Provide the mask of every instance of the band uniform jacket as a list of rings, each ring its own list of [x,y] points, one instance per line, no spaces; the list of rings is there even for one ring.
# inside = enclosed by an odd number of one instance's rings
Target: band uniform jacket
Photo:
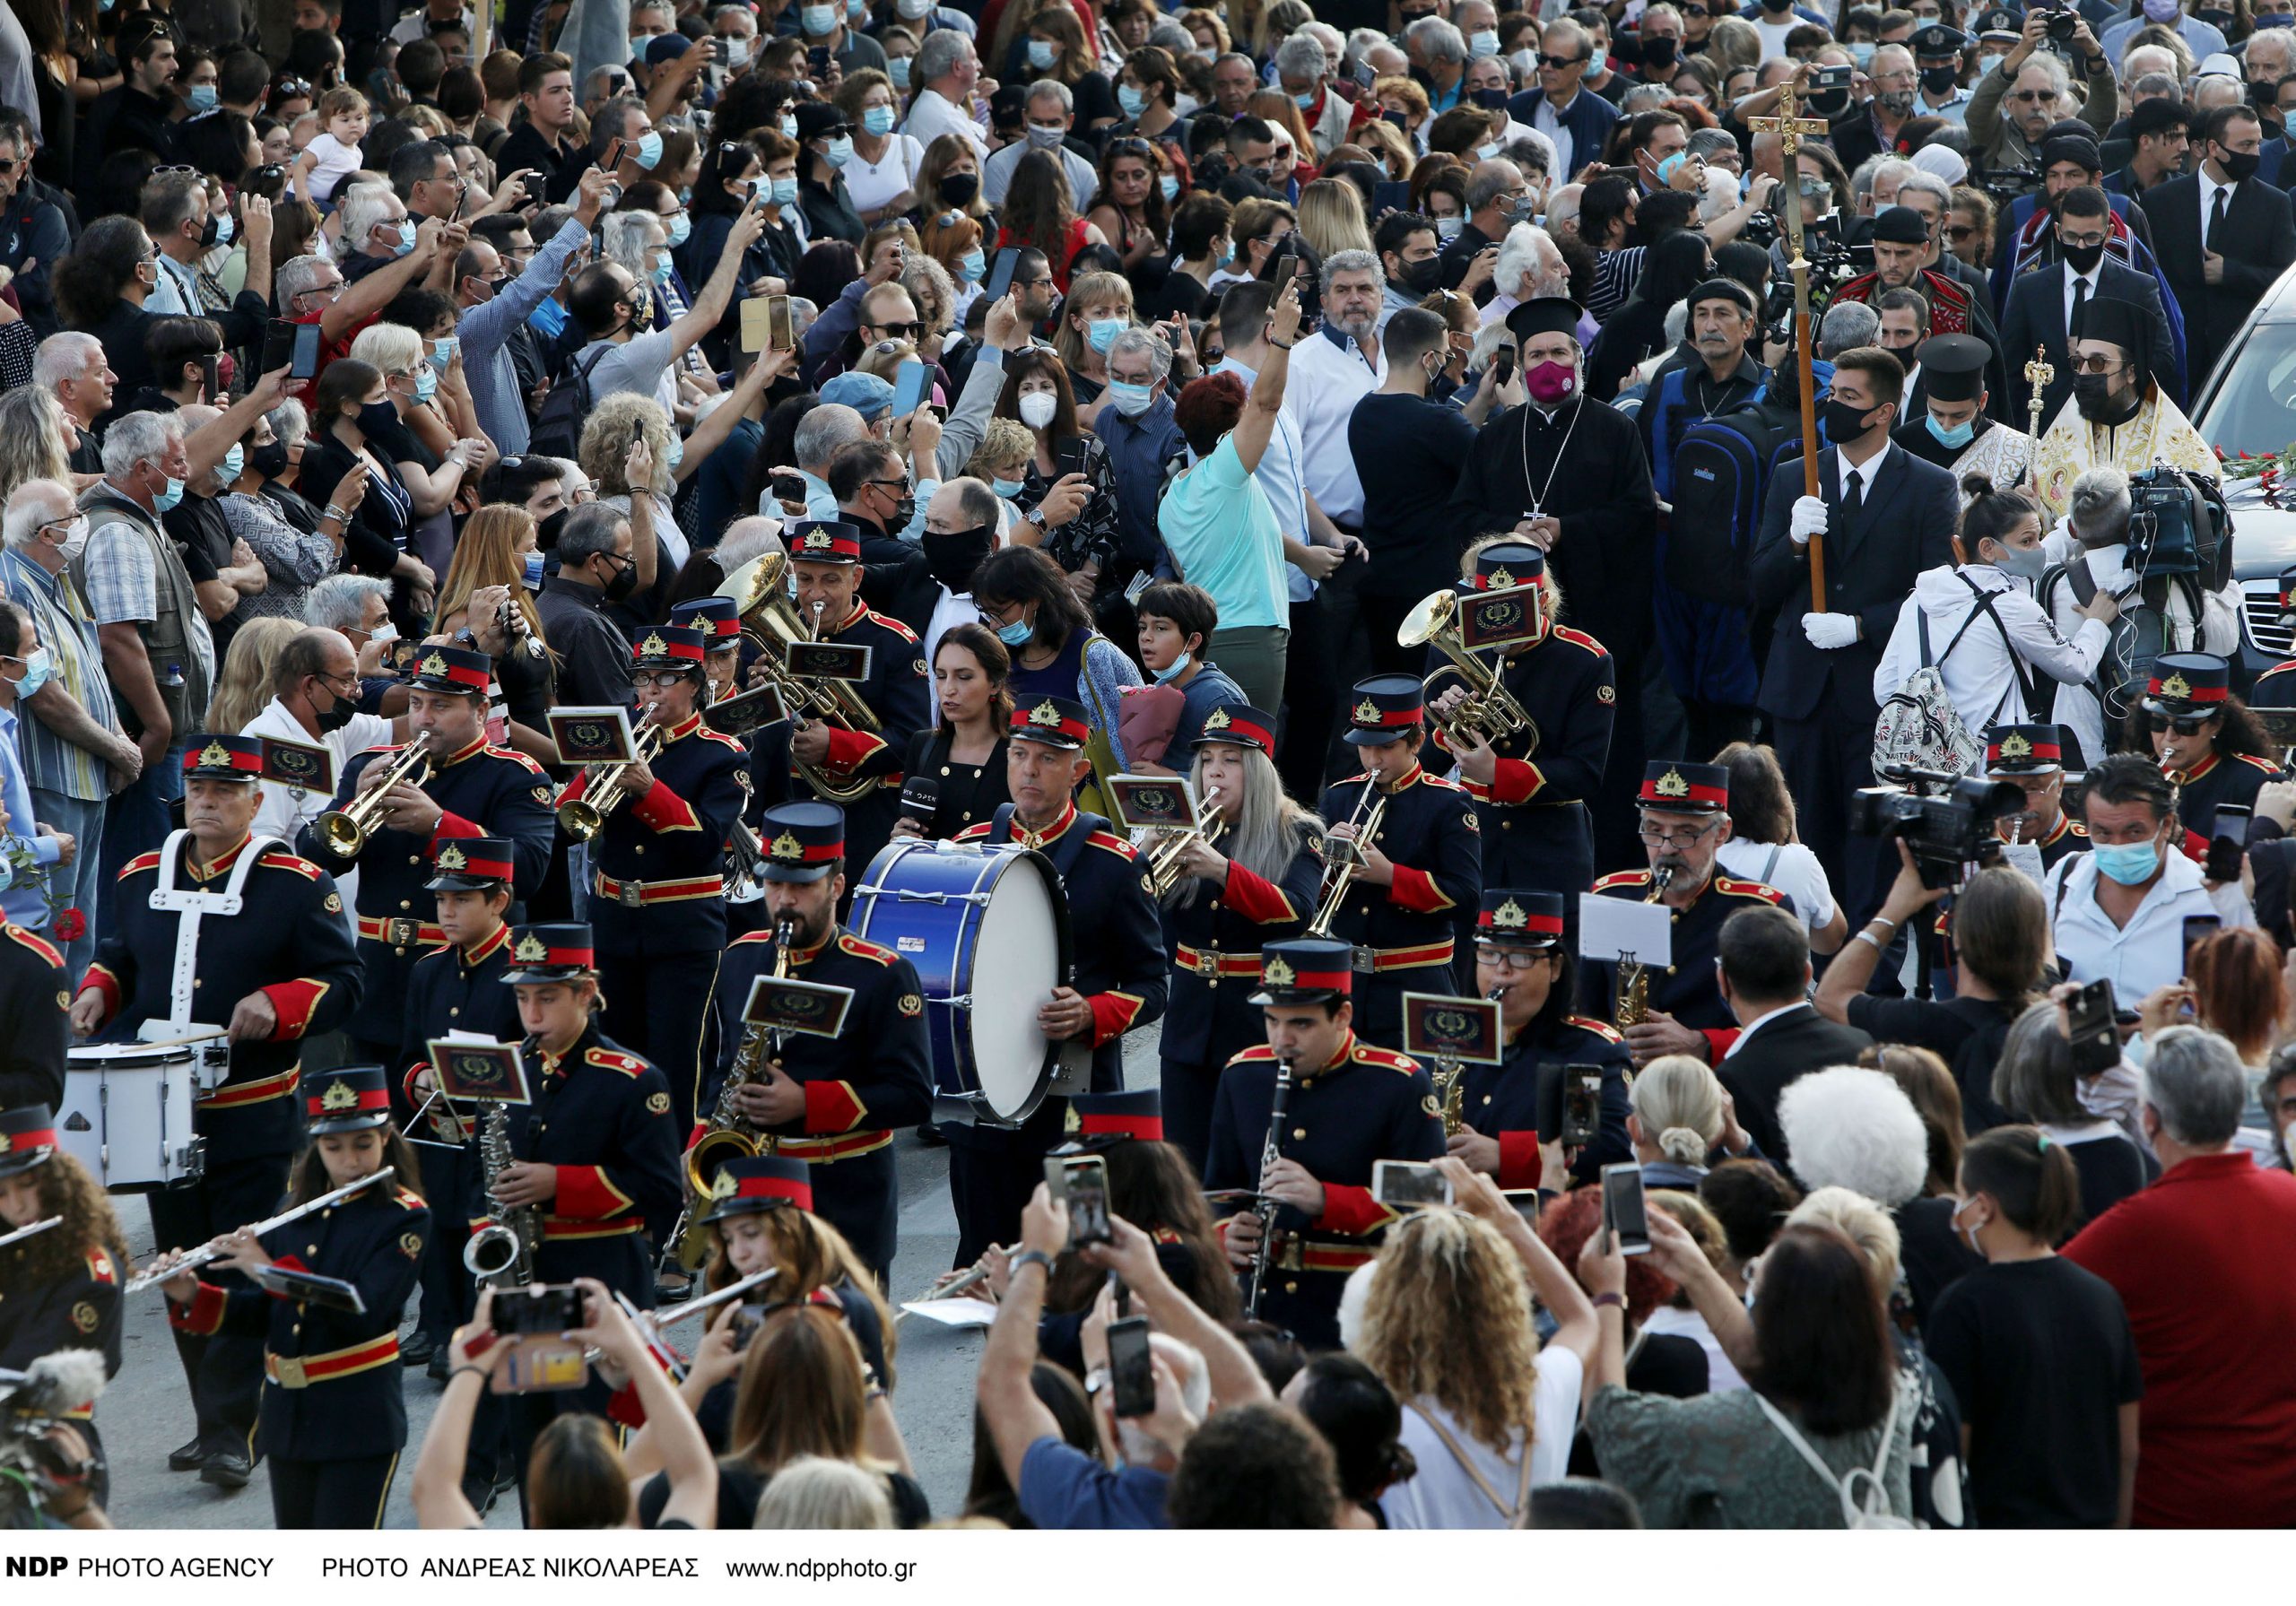
[[[1594,850],[1587,799],[1595,797],[1609,756],[1617,698],[1613,661],[1600,642],[1580,631],[1558,625],[1544,639],[1503,658],[1502,682],[1530,717],[1531,727],[1492,742],[1499,761],[1490,787],[1462,779],[1480,828],[1480,884],[1556,891],[1572,900],[1594,880]],[[1431,652],[1430,671],[1452,662],[1439,652]],[[1439,730],[1433,739],[1448,753],[1451,746]]]
[[[0,1369],[21,1372],[42,1357],[60,1350],[76,1348],[101,1350],[108,1377],[117,1376],[121,1363],[123,1319],[120,1270],[100,1243],[89,1243],[73,1261],[67,1275],[41,1286],[30,1282],[26,1262],[43,1236],[0,1251]],[[92,1411],[76,1411],[67,1414],[84,1420]]]
[[[865,681],[847,684],[879,721],[878,730],[849,730],[833,724],[829,734],[829,751],[822,768],[841,786],[866,778],[876,783],[872,789],[846,805],[848,855],[855,881],[888,839],[898,815],[902,765],[912,734],[931,723],[930,673],[917,636],[900,621],[858,603],[843,623],[823,629],[822,640],[871,647],[870,670]],[[799,777],[791,783],[794,795],[812,796],[813,788]]]
[[[361,1006],[347,1023],[351,1036],[367,1044],[396,1045],[401,1039],[406,985],[415,961],[447,941],[435,922],[436,895],[425,887],[437,873],[433,856],[451,838],[489,836],[509,838],[513,846],[515,905],[538,890],[548,869],[555,838],[552,795],[547,776],[533,760],[509,749],[488,746],[483,737],[436,764],[421,789],[441,809],[441,819],[427,837],[378,825],[355,857],[339,856],[329,848],[316,822],[302,829],[300,850],[334,874],[357,868],[356,908],[359,952],[368,977]],[[371,763],[388,763],[404,750],[387,745],[355,755],[344,767],[331,809],[344,810],[355,794],[360,777]]]
[[[557,1192],[539,1208],[541,1233],[535,1261],[536,1282],[560,1283],[591,1275],[646,1307],[654,1302],[654,1283],[647,1230],[666,1233],[681,1205],[683,1181],[667,1082],[658,1069],[600,1036],[593,1020],[562,1056],[552,1057],[529,1042],[526,1058],[533,1103],[509,1111],[510,1150],[517,1159],[551,1164],[556,1168]]]
[[[223,1333],[265,1341],[264,1375],[257,1442],[262,1453],[292,1462],[364,1459],[403,1448],[408,1434],[397,1333],[432,1223],[423,1199],[392,1180],[263,1235],[261,1243],[278,1266],[348,1281],[356,1288],[366,1308],[360,1314],[272,1295],[257,1288],[226,1289],[203,1280],[188,1305],[169,1304],[170,1322],[179,1330],[205,1336]]]
[[[1369,839],[1395,864],[1393,885],[1381,889],[1353,880],[1332,924],[1331,936],[1354,945],[1356,1029],[1376,1039],[1400,1039],[1400,994],[1405,990],[1447,994],[1455,988],[1456,936],[1475,905],[1482,887],[1480,828],[1473,801],[1464,789],[1416,766],[1387,793],[1378,831]],[[1319,812],[1333,828],[1352,820],[1370,777],[1361,774],[1326,787]]]
[[[1351,1030],[1328,1065],[1311,1071],[1295,1070],[1283,1130],[1276,1133],[1278,1154],[1303,1167],[1326,1189],[1325,1212],[1312,1221],[1292,1206],[1281,1207],[1273,1226],[1279,1234],[1259,1314],[1315,1349],[1337,1341],[1336,1312],[1345,1275],[1371,1258],[1396,1212],[1374,1201],[1369,1185],[1378,1159],[1430,1161],[1446,1153],[1439,1104],[1428,1074],[1409,1056],[1366,1044]],[[1274,1050],[1264,1044],[1242,1051],[1223,1069],[1216,1098],[1205,1184],[1208,1189],[1258,1190],[1278,1069]]]
[[[1794,912],[1790,897],[1762,883],[1729,877],[1717,871],[1686,909],[1670,910],[1671,959],[1665,965],[1646,965],[1648,1007],[1671,1016],[1682,1025],[1701,1031],[1735,1032],[1737,1022],[1721,996],[1714,964],[1721,926],[1738,910],[1767,903]],[[1616,1018],[1616,964],[1608,960],[1588,960],[1581,966],[1580,1002],[1586,1012],[1609,1020]],[[1597,880],[1591,890],[1599,896],[1638,901],[1647,898],[1652,877],[1648,870],[1620,872]]]
[[[62,955],[45,940],[12,923],[0,923],[0,1108],[16,1108],[37,1103],[57,1110],[63,1105],[70,1037],[68,1012],[72,991]]]
[[[1597,1137],[1578,1151],[1571,1169],[1574,1183],[1596,1182],[1601,1165],[1625,1162],[1633,1157],[1624,1122],[1631,1107],[1631,1056],[1622,1036],[1605,1021],[1568,1014],[1545,1030],[1535,1020],[1509,1044],[1502,1065],[1466,1064],[1461,1075],[1461,1115],[1465,1126],[1500,1144],[1500,1164],[1494,1180],[1503,1189],[1534,1188],[1540,1185],[1540,1137],[1558,1135],[1565,1103],[1567,1068],[1574,1066],[1598,1066],[1602,1073]]]
[[[2196,863],[2205,862],[2219,806],[2252,807],[2263,784],[2279,777],[2281,771],[2270,760],[2245,754],[2227,754],[2213,750],[2203,761],[2186,773],[2177,790],[2177,811],[2182,832],[2181,847]],[[2238,832],[2245,841],[2248,828],[2244,825]]]
[[[271,1037],[230,1043],[226,1081],[194,1106],[194,1132],[205,1139],[207,1164],[293,1154],[302,1142],[302,1115],[295,1101],[303,1040],[337,1029],[350,1019],[361,994],[362,975],[332,877],[316,864],[275,847],[265,852],[246,881],[239,916],[203,915],[194,972],[193,1018],[210,1026],[227,1027],[238,1001],[258,990],[267,995],[278,1020]],[[170,985],[179,915],[150,907],[159,881],[160,850],[138,855],[122,867],[104,918],[108,931],[81,985],[100,987],[104,996],[104,1040],[133,1041],[143,1022],[171,1016]],[[244,839],[208,866],[179,865],[177,885],[221,893],[248,841]],[[177,853],[188,861],[195,845],[186,835]]]
[[[1260,947],[1295,937],[1313,914],[1324,870],[1321,833],[1300,822],[1293,857],[1279,885],[1231,861],[1225,887],[1198,884],[1192,902],[1161,908],[1162,928],[1170,959],[1170,977],[1161,1045],[1163,1059],[1214,1072],[1242,1048],[1265,1040],[1264,1011],[1248,1001],[1258,989]]]
[[[501,980],[509,968],[510,926],[505,925],[471,950],[454,945],[423,953],[410,973],[404,1013],[404,1036],[389,1073],[398,1081],[398,1096],[411,1112],[423,1104],[412,1089],[413,1075],[430,1065],[428,1044],[453,1031],[474,1033],[500,1042],[519,1042],[526,1035],[517,1012],[516,990]],[[430,1204],[440,1222],[459,1229],[485,1210],[479,1194],[453,1185],[454,1180],[475,1177],[474,1141],[481,1110],[466,1104],[451,1110],[444,1098],[430,1104],[422,1123],[407,1130],[409,1138],[422,1143],[460,1144],[465,1151],[449,1164],[433,1163],[440,1150],[419,1148]]]
[[[744,805],[745,752],[740,741],[708,728],[698,713],[665,731],[663,748],[648,766],[655,780],[651,791],[612,809],[589,848],[593,886],[587,911],[598,951],[621,956],[715,952],[725,946],[724,869],[726,840]],[[569,801],[586,796],[592,772],[587,770],[569,787]]]

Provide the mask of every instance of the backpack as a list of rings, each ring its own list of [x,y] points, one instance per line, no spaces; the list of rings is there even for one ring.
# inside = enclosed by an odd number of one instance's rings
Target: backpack
[[[603,343],[586,361],[579,360],[569,364],[568,373],[553,385],[544,400],[530,436],[530,454],[571,460],[577,456],[583,424],[596,405],[590,393],[589,378],[596,367],[615,347]]]
[[[1884,1475],[1905,1392],[1901,1381],[1892,1387],[1891,1405],[1882,1425],[1880,1443],[1873,1467],[1856,1466],[1846,1478],[1839,1478],[1781,1411],[1758,1392],[1752,1394],[1759,1407],[1779,1432],[1837,1494],[1846,1530],[1909,1530],[1917,1526],[1910,1519],[1895,1515],[1889,1509]]]
[[[1682,595],[1725,606],[1742,608],[1751,605],[1751,557],[1760,522],[1767,475],[1763,448],[1747,430],[1744,420],[1734,417],[1702,419],[1685,431],[1672,457],[1671,508],[1665,541],[1664,573],[1668,585]]]
[[[1994,616],[1991,595],[1961,576],[1979,598],[1942,654],[1932,658],[1926,612],[1916,600],[1915,607],[1921,656],[1920,666],[1882,704],[1876,722],[1870,765],[1877,778],[1900,775],[1910,768],[1958,775],[1969,773],[1984,752],[1983,743],[1969,731],[1944,685],[1940,666],[1980,616]]]

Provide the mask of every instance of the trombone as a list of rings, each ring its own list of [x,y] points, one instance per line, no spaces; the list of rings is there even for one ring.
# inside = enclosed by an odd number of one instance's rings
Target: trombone
[[[1364,788],[1347,823],[1357,828],[1352,839],[1326,838],[1329,859],[1316,915],[1305,929],[1305,935],[1327,939],[1355,872],[1361,866],[1361,846],[1375,838],[1383,821],[1386,795],[1380,793],[1376,777],[1368,773],[1363,777]]]
[[[419,787],[426,784],[431,774],[429,754],[430,732],[421,730],[382,769],[381,780],[353,796],[344,808],[321,813],[315,825],[330,852],[342,858],[356,857],[379,823],[385,808],[383,795],[393,786],[404,782]]]
[[[561,793],[555,809],[558,823],[570,838],[581,842],[590,842],[603,828],[605,816],[627,800],[629,771],[636,765],[649,764],[659,754],[664,740],[664,727],[649,721],[659,703],[648,703],[643,714],[648,720],[638,733],[632,745],[633,760],[587,767],[584,775]],[[578,784],[586,786],[586,794],[579,798],[570,795]]]
[[[339,1203],[363,1190],[393,1178],[396,1168],[387,1166],[366,1176],[283,1212],[241,1229],[259,1236]],[[223,1258],[228,1252],[213,1242],[190,1251],[164,1269],[144,1271],[127,1282],[123,1291],[131,1295],[168,1280],[183,1272],[193,1271]]]
[[[1397,632],[1398,646],[1412,647],[1432,645],[1452,661],[1424,677],[1422,690],[1431,715],[1448,738],[1471,732],[1485,742],[1526,732],[1526,752],[1536,750],[1538,734],[1535,722],[1506,686],[1500,674],[1464,644],[1457,594],[1445,588],[1428,595],[1410,612]],[[1468,698],[1448,716],[1439,717],[1433,714],[1433,689],[1439,681],[1456,674],[1467,685]]]
[[[1189,845],[1199,838],[1208,845],[1217,842],[1226,832],[1227,825],[1220,812],[1220,793],[1213,787],[1197,802],[1194,824],[1190,827],[1158,829],[1153,834],[1160,838],[1148,851],[1154,894],[1159,899],[1170,894],[1181,878],[1181,864]]]

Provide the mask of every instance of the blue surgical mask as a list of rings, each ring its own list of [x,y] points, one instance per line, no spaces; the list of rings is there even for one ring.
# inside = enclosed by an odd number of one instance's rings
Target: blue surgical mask
[[[1292,96],[1295,104],[1303,110],[1309,110],[1314,109],[1319,98],[1320,91],[1310,91]]]
[[[770,182],[770,197],[773,204],[785,207],[796,204],[798,197],[798,180],[794,177],[775,179]]]
[[[187,102],[194,115],[214,110],[219,103],[218,87],[212,84],[190,86],[187,92]]]
[[[1145,109],[1146,99],[1144,92],[1131,85],[1120,83],[1117,89],[1117,96],[1121,109],[1126,117],[1136,120]]]
[[[2259,13],[2254,17],[2254,29],[2258,31],[2269,29],[2289,28],[2296,25],[2296,13]]]
[[[1869,67],[1876,50],[1876,43],[1872,41],[1852,41],[1848,48],[1858,68],[1862,70]]]
[[[537,549],[527,553],[524,560],[523,584],[529,592],[538,592],[544,580],[544,555]]]
[[[1152,671],[1156,681],[1161,684],[1168,682],[1187,672],[1193,661],[1193,655],[1183,653],[1170,664],[1163,669]]]
[[[1496,56],[1500,50],[1500,38],[1496,30],[1477,30],[1469,34],[1468,42],[1472,58],[1479,59]]]
[[[154,496],[153,511],[159,514],[164,514],[175,508],[181,501],[185,488],[184,481],[169,478],[162,490]]]
[[[1167,173],[1159,176],[1159,189],[1163,200],[1168,204],[1177,200],[1180,193],[1180,183],[1176,176]]]
[[[1127,326],[1126,320],[1120,318],[1093,319],[1089,323],[1087,335],[1089,345],[1093,352],[1105,355],[1113,341]]]
[[[851,158],[853,152],[853,142],[849,136],[840,136],[829,140],[825,158],[833,168],[842,168]]]
[[[867,11],[865,0],[848,0],[847,15],[848,22],[857,27],[863,25],[866,22]]]
[[[1000,642],[1008,647],[1016,648],[1027,646],[1032,638],[1033,628],[1031,622],[1023,619],[997,628],[996,633]]]
[[[959,265],[961,275],[967,283],[983,283],[987,268],[985,253],[977,247],[965,252],[961,258]]]
[[[992,489],[998,497],[1009,499],[1018,496],[1024,488],[1022,481],[992,478]]]
[[[658,130],[650,130],[639,140],[635,152],[635,160],[641,169],[650,171],[659,163],[664,149],[664,137]]]
[[[668,253],[665,248],[657,257],[652,268],[651,276],[656,282],[665,284],[669,282],[674,270]]]
[[[665,227],[665,239],[667,245],[674,248],[683,245],[690,238],[691,226],[690,216],[682,211],[669,220]]]
[[[399,230],[399,237],[394,247],[394,256],[402,256],[411,252],[415,244],[416,231],[412,220],[402,221]]]
[[[227,213],[216,218],[216,244],[229,244],[235,238],[235,223],[233,218]]]
[[[1925,419],[1928,431],[1939,444],[1950,449],[1959,449],[1969,445],[1975,436],[1973,418],[1950,429],[1940,424],[1933,414]]]
[[[896,121],[895,113],[889,105],[865,109],[862,120],[865,130],[874,136],[883,136],[892,133]]]
[[[2148,839],[2140,843],[2122,845],[2092,844],[2091,850],[2100,873],[2124,886],[2141,885],[2153,876],[2160,868],[2160,854],[2157,840]]]
[[[798,126],[794,115],[785,115],[779,121],[780,131],[786,138],[796,141],[798,135]]]
[[[417,372],[414,399],[418,404],[428,403],[435,395],[439,385],[435,369],[425,369]]]
[[[630,50],[629,60],[634,62],[641,60],[653,35],[631,36],[629,40]]]
[[[459,350],[459,336],[447,336],[432,342],[433,365],[442,369],[451,364]]]
[[[665,467],[674,473],[682,464],[684,452],[682,438],[673,433],[670,438],[665,458]]]
[[[1029,124],[1026,128],[1026,139],[1031,148],[1041,150],[1056,150],[1062,146],[1065,132],[1065,128]]]
[[[895,88],[904,91],[909,89],[910,82],[910,67],[912,56],[889,58],[887,67],[888,76]]]
[[[48,649],[44,647],[36,650],[25,659],[26,673],[22,680],[16,683],[15,690],[20,699],[34,695],[55,677],[55,664]]]
[[[805,36],[818,38],[829,35],[838,23],[838,11],[835,6],[827,4],[805,4],[800,10],[800,25]]]
[[[1031,68],[1040,71],[1050,68],[1057,58],[1057,51],[1052,41],[1031,38],[1027,43],[1026,53],[1028,63]]]
[[[1123,417],[1135,417],[1144,412],[1153,402],[1153,386],[1111,380],[1107,388],[1111,403]]]
[[[1683,152],[1676,152],[1666,157],[1658,163],[1655,174],[1657,185],[1662,189],[1667,187],[1673,175],[1687,158]]]
[[[220,483],[226,487],[235,483],[244,470],[245,455],[242,444],[234,443],[226,452],[217,470]]]

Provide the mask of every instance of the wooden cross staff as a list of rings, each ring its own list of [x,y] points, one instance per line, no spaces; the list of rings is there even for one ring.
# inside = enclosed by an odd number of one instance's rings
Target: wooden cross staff
[[[1819,493],[1818,449],[1813,390],[1808,265],[1805,255],[1798,173],[1795,160],[1804,137],[1823,137],[1830,126],[1823,119],[1797,117],[1796,94],[1805,66],[1779,87],[1779,116],[1752,118],[1750,126],[1757,133],[1775,133],[1780,136],[1780,164],[1790,198],[1780,211],[1786,224],[1795,299],[1794,343],[1798,370],[1804,466],[1805,495],[1815,497]],[[1822,540],[1813,540],[1809,546],[1813,612],[1826,612]]]

